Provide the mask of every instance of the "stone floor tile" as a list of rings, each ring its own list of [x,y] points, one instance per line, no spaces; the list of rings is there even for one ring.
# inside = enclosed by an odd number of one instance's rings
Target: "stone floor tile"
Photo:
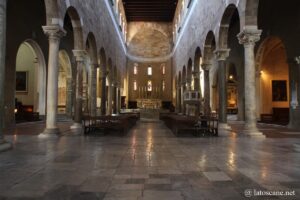
[[[223,172],[203,172],[204,176],[205,176],[209,179],[207,180],[214,181],[232,181],[232,179],[227,175]]]

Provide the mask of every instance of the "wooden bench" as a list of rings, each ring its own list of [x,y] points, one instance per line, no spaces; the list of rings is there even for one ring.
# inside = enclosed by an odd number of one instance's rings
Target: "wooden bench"
[[[190,133],[194,135],[195,136],[218,136],[218,120],[216,116],[203,117],[201,118],[184,116],[182,115],[178,115],[171,113],[161,113],[160,116],[160,120],[162,120],[169,129],[177,136],[184,133]]]
[[[122,135],[126,135],[126,134],[132,126],[134,126],[137,120],[137,117],[133,115],[123,115],[121,116],[98,116],[94,117],[90,116],[84,116],[82,122],[83,120],[83,125],[85,135],[86,134],[97,131],[103,131],[104,133],[105,134],[111,131],[117,131],[122,133]]]

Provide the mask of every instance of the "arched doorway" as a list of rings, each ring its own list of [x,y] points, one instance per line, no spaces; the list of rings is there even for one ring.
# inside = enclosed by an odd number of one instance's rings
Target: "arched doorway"
[[[284,44],[280,38],[272,36],[266,38],[261,44],[258,51],[256,61],[257,59],[257,70],[259,73],[257,80],[257,89],[258,87],[257,101],[259,102],[258,109],[258,114],[262,122],[269,122],[287,125],[289,120],[289,93],[290,93],[288,85],[289,85],[289,66],[287,62],[287,57],[285,48]]]
[[[38,116],[34,117],[32,114],[37,112],[41,117],[45,115],[46,99],[46,66],[44,56],[42,50],[36,42],[32,40],[27,40],[19,46],[16,58],[16,91],[15,95],[16,105],[16,121],[20,121],[25,120],[25,121],[38,120]],[[33,113],[31,114],[22,115],[25,113]]]
[[[70,116],[71,116],[72,112],[72,77],[71,64],[70,59],[68,53],[64,50],[60,50],[59,53],[59,65],[58,86],[58,114],[66,114]]]

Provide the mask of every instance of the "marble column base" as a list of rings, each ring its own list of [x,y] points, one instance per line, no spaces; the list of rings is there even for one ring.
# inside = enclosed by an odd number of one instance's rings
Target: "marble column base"
[[[59,135],[60,134],[60,130],[57,128],[53,128],[49,129],[51,128],[47,128],[43,131],[45,132],[43,132],[39,135]]]
[[[1,140],[3,141],[0,141],[0,152],[6,151],[12,149],[12,144],[8,142],[4,141],[6,140]]]
[[[219,123],[219,127],[218,125],[219,130],[231,131],[232,130],[230,126],[226,123]]]
[[[70,128],[71,130],[76,129],[82,129],[82,124],[80,123],[74,123]]]
[[[256,138],[266,138],[266,136],[261,132],[257,129],[248,129],[246,128],[243,132],[246,136]]]
[[[218,130],[218,136],[225,137],[226,137],[230,136],[231,128],[227,123],[219,123]]]

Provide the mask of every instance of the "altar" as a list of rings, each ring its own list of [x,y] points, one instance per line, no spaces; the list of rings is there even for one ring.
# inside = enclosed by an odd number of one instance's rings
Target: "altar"
[[[137,107],[141,109],[160,109],[162,106],[162,101],[159,99],[137,99]]]

